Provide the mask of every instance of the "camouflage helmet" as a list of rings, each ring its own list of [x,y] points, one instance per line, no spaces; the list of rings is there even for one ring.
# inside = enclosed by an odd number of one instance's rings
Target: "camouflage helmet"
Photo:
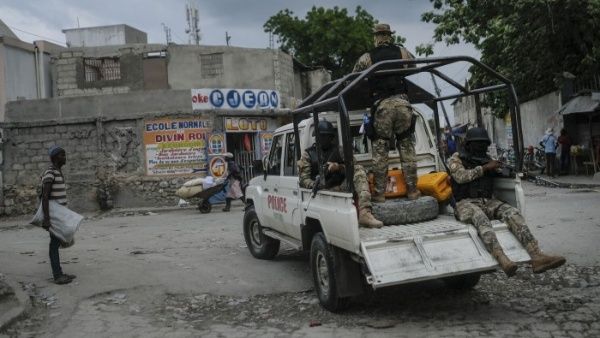
[[[336,135],[336,130],[332,123],[328,121],[323,120],[318,123],[318,127],[317,128],[319,132],[320,135]]]
[[[479,127],[475,127],[473,128],[472,128],[467,131],[465,140],[466,142],[467,143],[475,141],[482,141],[487,142],[488,145],[492,143],[486,130],[486,129]]]
[[[390,35],[395,33],[393,30],[392,32],[389,24],[379,23],[381,24],[375,24],[373,28],[373,34],[390,34]]]

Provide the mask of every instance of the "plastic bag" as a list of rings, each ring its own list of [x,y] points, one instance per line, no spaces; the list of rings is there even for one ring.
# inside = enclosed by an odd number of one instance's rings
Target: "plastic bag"
[[[56,202],[57,201],[49,200],[49,210],[51,227],[49,229],[50,232],[61,241],[63,247],[67,247],[74,243],[74,234],[78,229],[83,219],[83,216]],[[40,203],[37,211],[30,223],[37,226],[42,226],[44,216],[43,215],[42,204]]]

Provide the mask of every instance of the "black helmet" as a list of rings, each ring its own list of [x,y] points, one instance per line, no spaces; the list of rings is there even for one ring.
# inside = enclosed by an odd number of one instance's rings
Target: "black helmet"
[[[320,136],[321,135],[336,135],[336,130],[331,122],[323,120],[318,123],[318,128]]]
[[[488,143],[488,145],[491,144],[491,141],[486,130],[486,129],[479,127],[476,127],[469,129],[466,134],[466,143],[468,143],[474,141],[483,141]]]

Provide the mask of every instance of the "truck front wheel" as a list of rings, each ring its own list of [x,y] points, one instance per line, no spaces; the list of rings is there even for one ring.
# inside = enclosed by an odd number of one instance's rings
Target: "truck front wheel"
[[[255,258],[269,260],[273,259],[278,253],[280,245],[280,241],[264,235],[260,222],[256,214],[254,207],[250,207],[244,214],[243,229],[246,244],[250,252]]]
[[[315,289],[321,305],[326,309],[333,312],[340,311],[348,307],[350,298],[343,298],[338,296],[337,284],[337,277],[335,271],[335,261],[332,247],[327,243],[323,233],[316,233],[312,239],[310,255],[310,263]]]

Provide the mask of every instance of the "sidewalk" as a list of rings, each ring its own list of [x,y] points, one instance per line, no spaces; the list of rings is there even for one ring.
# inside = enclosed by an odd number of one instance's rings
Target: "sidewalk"
[[[600,173],[593,176],[581,175],[572,175],[558,176],[553,178],[546,175],[537,175],[531,178],[536,184],[543,185],[558,187],[563,188],[600,188]]]

